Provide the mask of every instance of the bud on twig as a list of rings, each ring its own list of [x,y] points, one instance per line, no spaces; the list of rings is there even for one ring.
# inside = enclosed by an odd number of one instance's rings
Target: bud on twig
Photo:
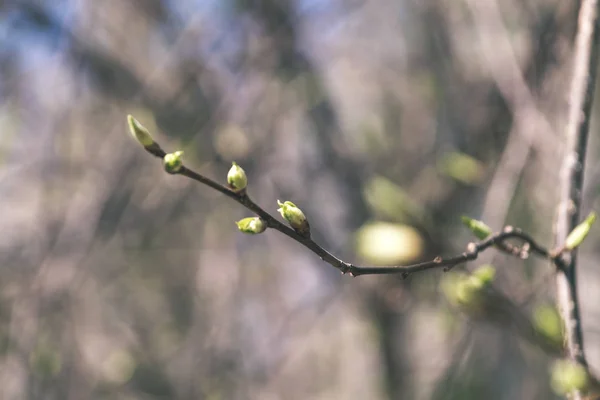
[[[267,227],[267,225],[265,221],[258,217],[248,217],[236,222],[239,230],[244,233],[251,234],[256,234],[261,233],[265,231]]]
[[[286,201],[282,203],[278,200],[276,201],[280,207],[277,211],[281,214],[283,218],[287,220],[290,225],[299,233],[306,237],[310,237],[310,229],[308,221],[305,216],[301,209],[298,208],[295,204],[290,201]]]
[[[151,135],[147,129],[137,120],[131,115],[127,115],[127,119],[130,131],[132,135],[141,145],[145,147],[149,147],[153,145],[154,141]]]
[[[169,153],[164,156],[163,162],[165,171],[171,174],[174,174],[180,171],[183,165],[181,157],[183,155],[183,151],[177,151],[173,153]]]
[[[243,191],[247,186],[247,177],[245,171],[236,163],[232,161],[232,166],[229,171],[227,177],[227,181],[230,188],[234,191],[238,193]]]
[[[462,216],[461,219],[464,225],[468,227],[478,239],[483,240],[487,238],[488,236],[492,234],[491,228],[490,228],[484,223],[482,221],[476,220],[466,216]]]
[[[565,242],[565,249],[570,251],[574,249],[580,245],[587,236],[596,218],[596,214],[592,211],[585,220],[572,230],[568,236]]]

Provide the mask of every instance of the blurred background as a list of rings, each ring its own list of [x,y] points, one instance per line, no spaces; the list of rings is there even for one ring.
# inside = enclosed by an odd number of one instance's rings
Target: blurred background
[[[185,164],[223,183],[233,160],[247,170],[251,198],[276,215],[277,199],[294,201],[310,219],[314,240],[345,260],[370,265],[410,263],[462,252],[472,236],[460,223],[461,214],[482,219],[496,231],[509,223],[520,227],[551,248],[578,1],[550,0],[4,0],[0,4],[0,399],[553,399],[548,377],[549,355],[488,318],[470,319],[451,307],[440,292],[441,269],[419,273],[405,280],[395,276],[346,277],[298,244],[273,230],[253,237],[238,233],[234,221],[252,215],[238,204],[186,178],[164,174],[160,161],[147,154],[127,133],[126,114],[132,114],[148,127],[165,151],[185,150]],[[492,262],[497,269],[496,288],[527,314],[554,301],[552,266],[533,257],[525,262],[490,250],[466,269]],[[600,369],[599,234],[593,232],[580,251],[579,282],[586,350],[591,365]],[[599,142],[593,125],[589,150],[583,213],[597,206],[600,187]]]

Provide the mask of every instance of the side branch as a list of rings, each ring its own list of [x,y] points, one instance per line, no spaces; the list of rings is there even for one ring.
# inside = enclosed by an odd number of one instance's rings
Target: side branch
[[[181,164],[174,170],[167,169],[168,174],[181,175],[205,185],[236,201],[265,221],[267,226],[282,233],[306,247],[326,262],[339,270],[344,274],[348,273],[352,276],[383,274],[401,274],[405,277],[412,273],[437,268],[442,268],[446,271],[459,264],[474,260],[478,257],[480,253],[491,247],[496,247],[500,250],[520,258],[527,258],[531,252],[546,259],[559,260],[562,252],[554,253],[543,247],[527,234],[516,228],[508,226],[502,232],[491,234],[483,240],[469,244],[465,252],[460,255],[446,258],[438,257],[430,261],[410,265],[377,267],[359,266],[346,262],[327,251],[308,236],[291,228],[280,221],[253,201],[245,190],[236,191],[209,178]],[[167,154],[153,139],[151,144],[144,146],[149,153],[159,158],[164,158]],[[523,246],[516,246],[505,241],[508,239],[518,239],[523,242]]]
[[[367,267],[351,266],[350,273],[355,276],[370,274],[386,274],[401,273],[407,275],[411,273],[430,269],[443,267],[446,271],[459,264],[477,259],[480,253],[493,246],[498,246],[501,250],[513,253],[520,248],[504,243],[508,239],[519,239],[529,247],[530,251],[544,258],[554,258],[549,251],[537,243],[528,235],[519,229],[507,225],[503,231],[492,235],[485,239],[479,242],[469,243],[465,252],[457,256],[447,258],[437,257],[434,260],[416,264],[404,266],[382,267]],[[528,257],[528,252],[519,251],[519,257],[524,258]]]

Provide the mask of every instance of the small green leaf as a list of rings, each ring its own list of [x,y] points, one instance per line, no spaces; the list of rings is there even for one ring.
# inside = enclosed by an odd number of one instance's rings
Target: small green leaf
[[[154,145],[154,141],[148,130],[137,120],[131,115],[128,115],[127,118],[129,129],[132,135],[142,146],[147,147]]]
[[[596,218],[596,213],[592,211],[585,220],[576,227],[571,232],[568,236],[565,242],[565,249],[572,250],[581,245],[583,241],[587,236]]]
[[[490,228],[484,223],[482,221],[476,220],[466,216],[462,216],[461,219],[464,225],[468,227],[478,239],[483,240],[492,234],[491,228]]]

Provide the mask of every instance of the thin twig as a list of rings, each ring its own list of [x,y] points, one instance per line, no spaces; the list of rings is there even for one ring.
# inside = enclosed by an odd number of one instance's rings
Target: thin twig
[[[579,13],[578,28],[575,47],[574,70],[571,85],[564,160],[561,172],[561,191],[556,223],[556,244],[563,243],[569,233],[577,224],[580,216],[581,198],[585,157],[597,67],[600,41],[597,18],[598,12],[598,0],[582,0]],[[571,359],[587,367],[583,346],[583,339],[576,283],[576,252],[571,252],[566,258],[563,268],[558,268],[556,278],[558,307],[565,326],[567,352]],[[578,399],[582,396],[577,392],[573,398]]]
[[[538,244],[528,235],[519,229],[508,226],[501,232],[491,235],[484,240],[469,244],[466,251],[459,255],[447,258],[437,257],[434,260],[416,264],[404,266],[380,267],[361,267],[352,265],[349,272],[355,276],[370,274],[389,274],[396,273],[409,274],[414,272],[443,267],[446,271],[459,264],[469,261],[475,260],[481,252],[491,247],[503,244],[505,240],[513,238],[519,239],[530,246],[530,251],[545,258],[551,258],[550,252],[546,249]]]
[[[491,247],[495,247],[502,251],[520,258],[525,258],[531,253],[549,259],[560,259],[557,255],[539,244],[527,234],[519,229],[508,226],[501,231],[479,242],[469,243],[465,252],[459,255],[447,258],[437,257],[430,261],[408,265],[379,267],[359,266],[346,262],[330,253],[315,242],[309,237],[305,236],[284,224],[253,201],[245,191],[237,192],[185,166],[181,166],[174,174],[181,175],[203,184],[236,201],[265,221],[268,227],[277,230],[306,247],[326,262],[339,270],[344,274],[348,273],[353,276],[383,274],[401,274],[405,277],[412,273],[431,269],[442,268],[446,271],[459,264],[474,260],[485,250]],[[156,157],[163,158],[167,153],[155,142],[150,146],[144,147],[148,152]],[[523,242],[524,246],[516,246],[507,242],[508,239],[518,239]]]
[[[508,225],[501,231],[490,235],[486,238],[477,242],[468,243],[466,251],[459,255],[450,257],[437,257],[430,261],[401,266],[372,267],[355,265],[344,261],[330,253],[315,242],[309,235],[305,235],[287,226],[257,204],[249,196],[246,190],[236,191],[209,178],[183,165],[179,165],[175,172],[172,168],[166,168],[167,172],[176,175],[181,175],[198,182],[204,184],[239,203],[262,219],[268,227],[279,231],[307,248],[329,264],[345,274],[353,276],[383,274],[400,274],[404,277],[416,272],[432,269],[442,268],[445,272],[460,264],[477,259],[481,253],[492,247],[498,250],[521,259],[527,259],[531,253],[554,262],[559,271],[566,271],[570,253],[565,251],[564,240],[556,248],[549,250],[534,240],[531,236],[519,229]],[[539,344],[541,348],[555,355],[560,353],[560,348],[549,347],[541,336],[537,334],[528,320],[526,325],[523,321],[511,322],[512,326],[522,330],[521,334],[528,340]],[[156,141],[145,147],[146,151],[159,158],[164,159],[167,154]],[[598,379],[588,369],[592,384],[599,387]],[[508,242],[509,239],[516,239],[522,244],[518,245]],[[491,301],[499,304],[498,301]]]

